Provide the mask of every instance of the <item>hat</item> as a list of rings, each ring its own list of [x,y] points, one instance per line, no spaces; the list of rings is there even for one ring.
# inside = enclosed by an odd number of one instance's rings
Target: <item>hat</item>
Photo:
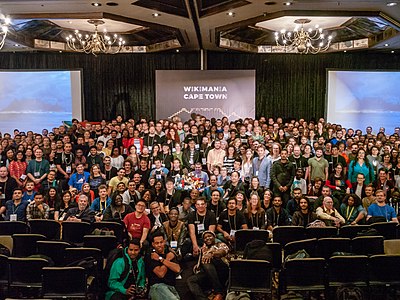
[[[215,239],[216,236],[214,232],[209,230],[206,231],[204,231],[202,235],[203,239],[204,237],[204,235],[208,233],[213,235]]]

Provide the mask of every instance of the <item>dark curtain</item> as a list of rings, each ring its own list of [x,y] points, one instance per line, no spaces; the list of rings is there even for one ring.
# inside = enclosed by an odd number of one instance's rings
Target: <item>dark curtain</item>
[[[96,57],[92,55],[69,53],[5,53],[0,53],[0,69],[83,69],[84,115],[86,119],[91,120],[111,119],[120,114],[127,119],[132,117],[137,119],[141,116],[155,117],[155,70],[200,69],[199,52],[183,53],[132,54],[100,55]]]
[[[325,116],[325,97],[327,80],[326,69],[361,69],[365,70],[380,69],[400,69],[400,55],[395,54],[358,52],[348,53],[338,53],[311,55],[281,54],[254,54],[213,52],[208,55],[208,69],[256,69],[256,110],[257,116],[296,118],[317,118]]]
[[[116,114],[121,114],[125,118],[133,117],[137,120],[140,116],[155,117],[155,70],[169,70],[200,69],[200,56],[198,52],[102,55],[98,56],[70,53],[10,53],[0,52],[0,69],[74,69],[79,68],[83,70],[84,116],[89,120],[97,120],[114,118]],[[258,54],[215,52],[207,52],[208,69],[256,69],[256,110],[257,116],[261,116],[307,118],[325,116],[326,68],[347,69],[400,69],[400,55],[392,54],[362,52],[309,55],[277,54]]]

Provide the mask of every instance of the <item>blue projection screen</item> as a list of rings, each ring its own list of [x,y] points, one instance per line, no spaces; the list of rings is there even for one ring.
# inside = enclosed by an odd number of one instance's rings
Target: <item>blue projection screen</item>
[[[52,128],[61,125],[63,121],[71,121],[72,117],[82,121],[82,103],[81,74],[81,70],[33,70],[25,71],[15,70],[0,70],[0,130],[3,134],[7,132],[12,134],[14,129],[18,129],[25,132],[29,130],[39,133],[44,129],[51,131]]]
[[[400,81],[400,72],[392,71],[350,71],[328,70],[327,75],[328,84],[327,87],[327,113],[326,117],[328,122],[333,123],[340,124],[347,128],[360,129],[364,132],[367,126],[372,126],[373,132],[377,133],[380,127],[385,127],[385,132],[390,134],[394,132],[394,128],[400,125],[400,95],[399,91]]]

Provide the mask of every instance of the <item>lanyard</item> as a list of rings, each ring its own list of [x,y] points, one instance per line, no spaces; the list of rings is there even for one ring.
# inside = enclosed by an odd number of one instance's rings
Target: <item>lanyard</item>
[[[236,230],[236,211],[235,214],[233,217],[233,221],[234,225],[233,230]],[[227,213],[228,217],[228,220],[231,231],[232,230],[231,217],[229,214],[230,213]]]
[[[252,221],[252,225],[253,229],[255,227],[259,227],[258,224],[259,224],[258,219],[259,219],[259,215],[257,212],[256,214],[252,214],[251,223]],[[254,226],[254,216],[256,219],[256,226]]]
[[[349,214],[349,206],[347,206],[346,213],[346,220],[350,220],[351,217],[354,210],[354,205],[352,208]]]
[[[35,173],[38,172],[40,172],[41,168],[41,167],[43,160],[40,161],[39,168],[38,169],[36,168],[38,163],[35,159],[34,163],[35,161],[35,168],[34,166]]]
[[[196,213],[196,221],[199,222],[199,216],[197,212]],[[205,215],[201,217],[203,217],[203,219],[201,223],[204,224],[206,215]]]

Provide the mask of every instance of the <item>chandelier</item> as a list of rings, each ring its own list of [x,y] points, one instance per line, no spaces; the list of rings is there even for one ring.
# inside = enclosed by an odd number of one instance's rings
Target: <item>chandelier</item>
[[[0,50],[1,50],[5,43],[6,38],[8,31],[10,23],[11,22],[9,18],[3,17],[0,16]]]
[[[99,25],[103,25],[105,22],[101,20],[93,20],[88,20],[88,23],[94,25],[95,28],[94,33],[88,34],[81,34],[78,29],[74,31],[74,36],[71,33],[66,39],[68,47],[74,51],[79,52],[83,52],[87,54],[92,54],[96,55],[102,53],[110,54],[114,54],[119,53],[125,43],[123,39],[116,34],[112,35],[108,34],[105,28],[102,33],[99,33],[98,28]]]
[[[309,19],[298,19],[293,22],[297,24],[293,32],[283,29],[279,32],[275,32],[275,39],[278,46],[282,46],[287,47],[289,51],[297,51],[298,53],[305,54],[309,53],[316,54],[328,50],[332,40],[332,36],[330,34],[327,38],[325,35],[322,28],[317,25],[313,28],[311,27],[307,30],[304,29],[304,25],[309,23],[312,21]]]

